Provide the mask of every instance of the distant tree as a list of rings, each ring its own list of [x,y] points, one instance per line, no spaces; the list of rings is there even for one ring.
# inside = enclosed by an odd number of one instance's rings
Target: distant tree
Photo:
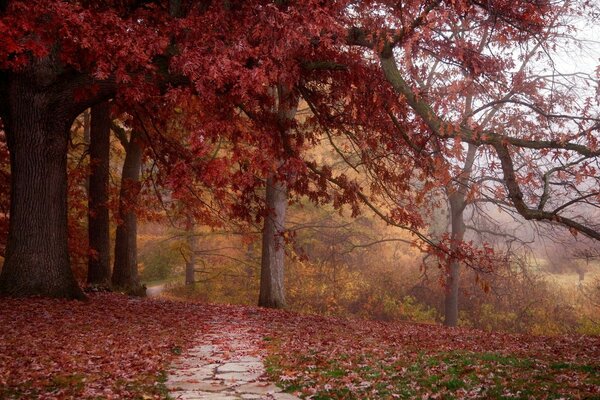
[[[189,234],[187,239],[188,245],[190,249],[190,253],[189,257],[186,261],[185,270],[185,285],[193,285],[195,282],[196,258],[196,254],[195,254],[197,246],[196,247],[197,238],[195,238],[193,234]]]
[[[388,213],[388,220],[416,231],[422,226],[415,202],[420,198],[408,194],[411,171],[418,169],[439,177],[423,167],[418,148],[429,143],[421,135],[433,134],[440,140],[460,139],[493,147],[501,160],[510,199],[525,217],[554,221],[559,213],[535,210],[525,204],[508,146],[577,150],[574,142],[553,139],[538,141],[479,131],[441,119],[422,92],[416,92],[398,70],[394,53],[415,46],[431,46],[440,57],[473,69],[487,65],[466,43],[444,36],[442,41],[432,39],[447,23],[464,17],[492,27],[505,36],[505,46],[516,46],[543,29],[551,2],[493,0],[488,2],[460,1],[330,1],[305,0],[296,2],[262,0],[214,2],[146,1],[7,1],[0,3],[0,39],[0,112],[11,154],[11,217],[4,268],[0,277],[0,293],[15,295],[41,295],[63,297],[83,297],[70,269],[67,244],[66,157],[71,122],[84,110],[112,98],[124,112],[141,105],[153,106],[151,116],[157,127],[195,95],[204,102],[203,113],[189,117],[194,147],[200,160],[218,139],[225,137],[234,145],[232,160],[239,168],[235,171],[221,161],[206,169],[176,155],[168,136],[152,155],[169,167],[173,181],[186,180],[182,173],[193,170],[202,180],[232,188],[239,201],[232,208],[239,218],[251,219],[260,175],[268,175],[279,154],[263,145],[273,139],[272,123],[262,123],[247,129],[245,112],[264,114],[273,103],[268,89],[279,83],[298,89],[317,106],[325,106],[328,112],[314,113],[320,124],[355,133],[360,148],[405,149],[397,168],[378,171],[408,200]],[[290,167],[288,188],[315,201],[331,201],[337,206],[367,202],[370,198],[350,176],[332,176],[331,170],[294,154],[280,158]],[[294,137],[300,147],[308,149],[318,136],[304,131]],[[411,141],[404,143],[388,116],[396,115]],[[560,215],[560,222],[584,233],[592,233],[574,219]],[[373,157],[360,161],[376,168],[387,156],[373,153]],[[387,189],[379,184],[372,191]]]
[[[255,26],[269,26],[269,15],[281,16],[291,12],[298,21],[295,26],[307,28],[289,30],[284,42],[295,43],[299,51],[310,41],[309,26],[327,26],[331,12],[343,9],[343,5],[322,5],[313,12],[312,4],[263,6],[271,1],[254,1],[247,4],[200,2],[161,1],[157,2],[115,1],[80,2],[43,0],[31,1],[10,0],[2,2],[0,10],[0,88],[1,96],[0,113],[11,153],[12,178],[10,223],[5,263],[0,278],[0,293],[20,296],[36,294],[70,298],[83,296],[71,272],[67,247],[66,158],[69,128],[76,116],[91,106],[115,97],[122,104],[140,103],[173,85],[185,85],[200,93],[209,104],[221,103],[225,99],[231,99],[231,105],[255,91],[262,91],[272,72],[300,62],[296,57],[285,56],[291,61],[276,68],[270,59],[290,50],[282,45],[278,55],[271,48],[255,51],[267,37],[251,37]],[[263,63],[254,62],[252,56],[266,59]],[[242,88],[237,82],[245,82]]]

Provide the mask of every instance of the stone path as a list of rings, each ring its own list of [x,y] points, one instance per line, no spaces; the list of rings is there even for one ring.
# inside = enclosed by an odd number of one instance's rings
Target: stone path
[[[146,292],[147,297],[156,297],[160,295],[164,289],[165,288],[165,284],[162,284],[158,285],[147,287]]]
[[[264,353],[260,348],[261,335],[250,327],[239,323],[231,322],[223,326],[222,322],[213,322],[208,332],[200,336],[197,341],[198,345],[184,354],[173,364],[168,376],[166,384],[173,399],[190,400],[270,399],[277,400],[300,400],[295,396],[284,392],[266,379],[264,365],[262,360]]]

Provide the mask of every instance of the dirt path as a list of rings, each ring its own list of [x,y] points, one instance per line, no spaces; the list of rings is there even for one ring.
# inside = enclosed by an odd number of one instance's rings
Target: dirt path
[[[156,297],[160,295],[164,289],[165,288],[165,284],[162,284],[158,285],[147,287],[146,292],[147,297]]]
[[[209,331],[199,336],[196,346],[180,357],[172,366],[166,383],[172,398],[186,400],[198,400],[202,399],[213,400],[256,399],[291,400],[299,400],[299,398],[290,394],[284,393],[265,377],[265,368],[263,363],[264,351],[260,346],[263,336],[255,328],[241,320],[221,321],[211,322]]]

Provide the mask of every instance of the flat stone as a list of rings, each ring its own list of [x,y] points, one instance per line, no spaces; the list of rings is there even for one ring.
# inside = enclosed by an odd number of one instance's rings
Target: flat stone
[[[263,370],[263,364],[260,362],[230,362],[221,365],[217,369],[217,373],[232,372],[241,372],[250,371]]]
[[[201,367],[207,364],[207,357],[187,356],[189,357],[179,359],[171,364],[171,369],[179,369],[196,368]]]
[[[227,344],[227,347],[234,348],[244,348],[247,344],[246,342],[235,339],[231,339]]]
[[[250,383],[244,384],[235,388],[236,392],[241,393],[256,394],[260,395],[261,394],[267,394],[281,392],[281,389],[275,385],[271,383],[265,382],[254,382]]]
[[[183,395],[181,397],[177,396],[174,398],[184,400],[237,400],[241,398],[235,394],[221,393],[206,392],[198,391],[192,392],[183,392]]]
[[[245,399],[252,400],[257,399],[261,399],[262,397],[262,396],[254,394],[250,394],[246,393],[240,395],[240,398]]]
[[[230,389],[230,386],[224,384],[220,381],[212,380],[204,380],[206,381],[195,382],[191,387],[190,385],[191,390],[209,392],[221,392]]]
[[[194,391],[179,391],[181,392],[171,393],[171,394],[169,398],[172,398],[178,400],[198,400],[202,399],[201,395],[198,392]]]
[[[207,357],[212,355],[217,350],[216,346],[212,345],[202,345],[193,348],[188,351],[187,353],[191,355],[198,356],[203,356]]]
[[[215,376],[216,379],[221,379],[227,381],[231,381],[248,382],[256,380],[264,373],[262,371],[256,372],[245,372],[233,372],[217,373]]]
[[[261,335],[243,324],[237,326],[233,321],[231,326],[224,326],[222,321],[212,323],[208,333],[200,335],[196,339],[198,344],[189,350],[172,364],[166,385],[170,390],[171,398],[183,400],[256,400],[275,399],[274,395],[279,395],[280,389],[272,383],[259,381],[266,371],[261,356],[260,342]],[[294,396],[286,394],[276,398],[282,400],[299,400]]]
[[[180,381],[167,380],[164,385],[171,391],[186,391],[197,390],[197,387],[200,382]]]
[[[206,366],[198,367],[174,370],[170,376],[175,380],[179,380],[183,381],[188,380],[201,380],[208,379],[213,377],[215,373],[215,367],[211,367],[211,365],[204,365]]]
[[[301,398],[291,394],[287,393],[275,393],[271,395],[274,400],[301,400]]]
[[[260,363],[262,366],[262,360],[260,357],[252,356],[243,356],[239,357],[236,357],[230,360],[231,362],[242,363]]]
[[[209,393],[197,391],[182,391],[180,392],[172,393],[169,398],[173,398],[177,400],[204,400]]]

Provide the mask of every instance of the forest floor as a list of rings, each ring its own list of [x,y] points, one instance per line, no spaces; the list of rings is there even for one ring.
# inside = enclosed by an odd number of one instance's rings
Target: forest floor
[[[113,294],[92,294],[87,302],[41,299],[0,299],[0,398],[150,399],[168,397],[168,370],[184,364],[197,346],[220,344],[225,347],[219,353],[232,357],[241,351],[259,351],[266,365],[266,375],[259,379],[275,381],[285,392],[312,399],[478,398],[600,398],[600,337],[580,336],[544,337],[483,332],[478,330],[403,323],[388,323],[364,320],[340,319],[247,307],[184,302],[162,299],[139,299]],[[230,337],[242,326],[254,339],[227,351],[227,346],[236,341]]]

